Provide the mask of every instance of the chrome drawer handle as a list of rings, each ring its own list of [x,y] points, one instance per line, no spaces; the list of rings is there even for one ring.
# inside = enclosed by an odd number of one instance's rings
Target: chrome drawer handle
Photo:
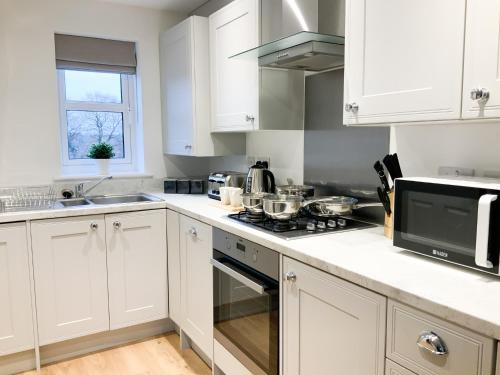
[[[345,111],[348,112],[357,113],[359,109],[359,105],[357,103],[353,102],[354,103],[349,103],[345,104]]]
[[[295,282],[297,278],[296,274],[293,272],[287,272],[285,276],[286,281],[293,282]]]
[[[120,229],[122,224],[120,223],[122,222],[116,221],[114,223],[113,221],[113,225],[112,223],[114,229],[116,230]]]
[[[423,331],[417,341],[417,346],[422,349],[427,351],[434,355],[441,356],[445,356],[449,353],[446,345],[438,335],[431,331]]]
[[[93,223],[90,224],[90,229],[94,231],[96,231],[98,228],[98,224],[93,222]]]

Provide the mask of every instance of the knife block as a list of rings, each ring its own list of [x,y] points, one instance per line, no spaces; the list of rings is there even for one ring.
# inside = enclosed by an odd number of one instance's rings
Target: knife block
[[[393,223],[394,203],[394,190],[390,190],[392,191],[388,194],[389,196],[391,212],[391,215],[385,214],[384,227],[384,236],[388,238],[388,239],[392,239],[393,237]]]

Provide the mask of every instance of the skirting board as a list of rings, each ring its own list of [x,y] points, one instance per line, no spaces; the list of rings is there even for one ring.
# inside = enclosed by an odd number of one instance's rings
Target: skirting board
[[[34,369],[36,367],[35,354],[35,350],[31,350],[23,352],[0,357],[0,375],[9,375],[30,370]]]
[[[139,325],[100,333],[61,342],[40,347],[41,363],[44,365],[68,359],[114,347],[169,332],[174,331],[174,325],[170,319],[164,319]],[[0,357],[0,375],[4,375],[35,369],[35,355],[34,351],[29,351],[4,357]]]

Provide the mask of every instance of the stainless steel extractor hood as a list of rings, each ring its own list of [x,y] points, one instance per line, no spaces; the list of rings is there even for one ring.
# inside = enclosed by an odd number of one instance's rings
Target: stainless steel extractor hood
[[[344,65],[344,24],[345,4],[344,0],[261,0],[261,38],[263,44],[253,49],[238,54],[232,57],[249,57],[258,58],[259,66],[266,67],[293,69],[311,71],[322,71]]]

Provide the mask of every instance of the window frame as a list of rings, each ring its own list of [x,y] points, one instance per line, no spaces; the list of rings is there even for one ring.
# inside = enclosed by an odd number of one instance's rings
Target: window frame
[[[66,99],[66,92],[65,71],[70,69],[57,69],[60,120],[61,142],[61,159],[63,175],[67,175],[90,174],[96,172],[96,165],[94,160],[90,159],[69,159],[67,117],[66,112],[71,110],[90,111],[118,112],[123,113],[123,124],[124,154],[125,158],[121,159],[110,159],[110,172],[137,172],[136,137],[137,116],[136,105],[136,75],[128,74],[120,74],[121,78],[122,103],[108,103],[85,101],[72,101]]]

